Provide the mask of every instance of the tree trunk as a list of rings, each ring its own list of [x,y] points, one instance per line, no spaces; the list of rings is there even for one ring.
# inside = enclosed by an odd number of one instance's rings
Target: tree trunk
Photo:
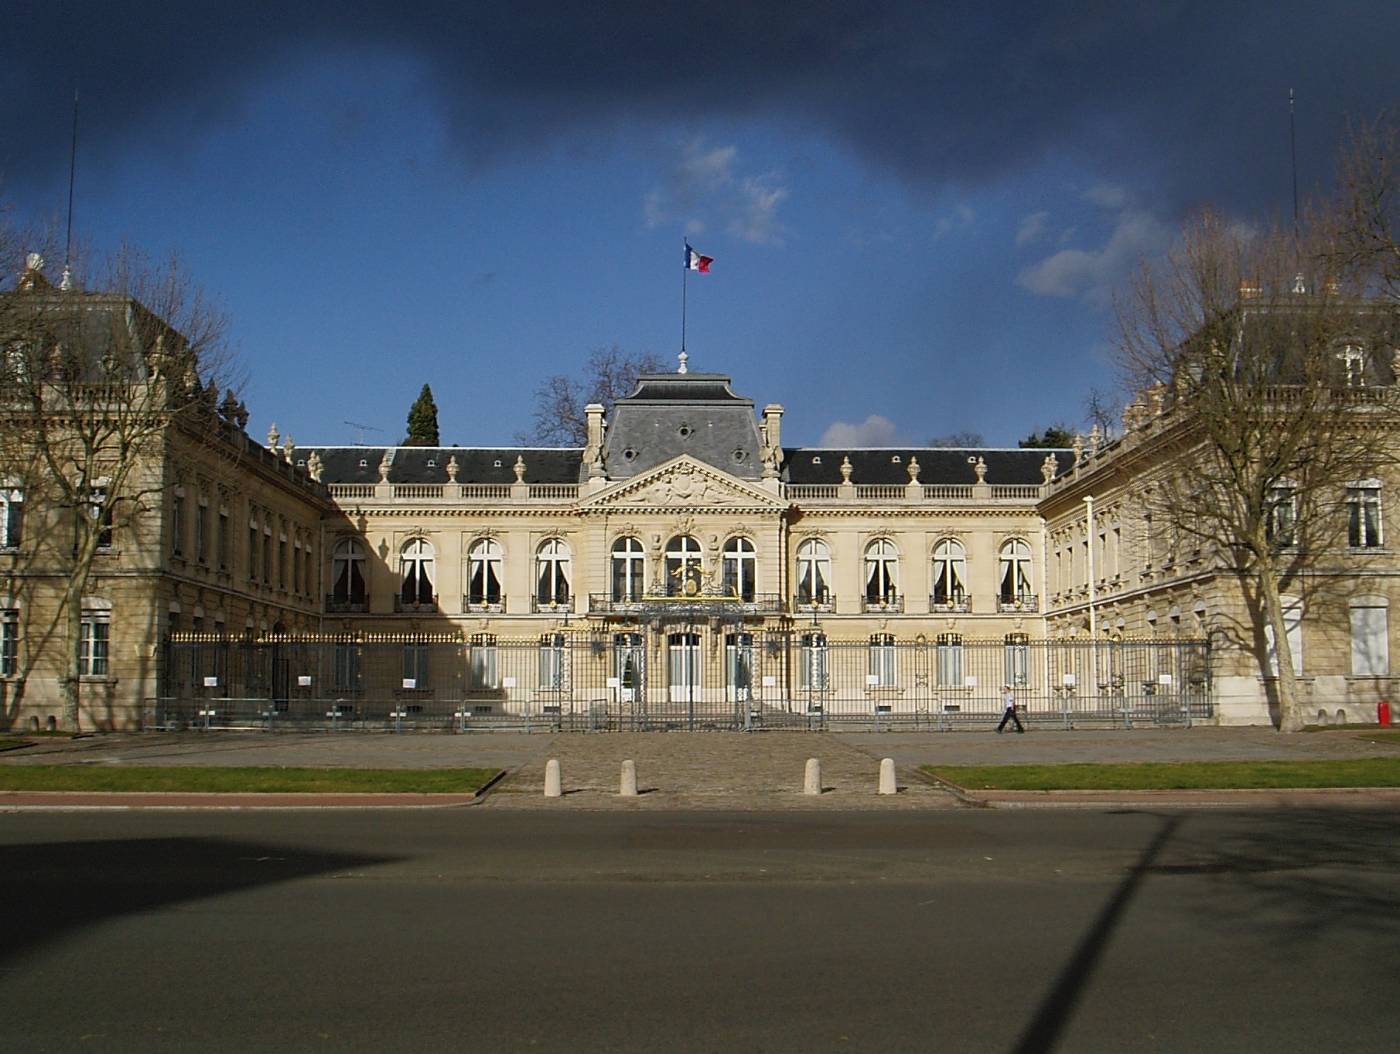
[[[71,578],[66,594],[64,619],[66,626],[67,654],[66,673],[62,681],[62,726],[65,731],[76,734],[80,731],[81,652],[82,648],[81,633],[81,584],[77,590],[72,589],[74,584]]]
[[[1257,572],[1257,580],[1267,622],[1272,631],[1274,646],[1275,675],[1278,693],[1280,732],[1297,732],[1302,730],[1305,722],[1298,696],[1298,687],[1292,661],[1291,645],[1288,639],[1286,622],[1279,591],[1277,574],[1272,565],[1265,561]]]

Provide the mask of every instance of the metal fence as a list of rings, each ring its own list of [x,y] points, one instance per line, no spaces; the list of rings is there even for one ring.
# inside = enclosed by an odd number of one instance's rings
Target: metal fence
[[[145,723],[159,728],[292,728],[468,731],[476,729],[583,730],[825,728],[935,730],[993,726],[1001,717],[1005,684],[1013,687],[1023,720],[1040,727],[1187,724],[1212,715],[1209,644],[1203,640],[1031,640],[1017,633],[994,641],[947,635],[909,640],[882,633],[858,640],[834,639],[817,630],[750,632],[737,625],[664,624],[617,633],[553,632],[532,639],[446,636],[269,637],[254,640],[177,635],[165,645],[161,695],[145,704]]]

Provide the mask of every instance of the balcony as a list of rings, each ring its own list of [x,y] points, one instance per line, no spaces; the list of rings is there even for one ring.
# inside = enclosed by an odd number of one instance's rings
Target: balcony
[[[803,593],[797,594],[793,600],[793,613],[827,613],[834,612],[835,608],[834,599],[828,591],[824,591],[815,595]]]
[[[998,600],[998,611],[1003,613],[1018,612],[1038,612],[1038,596],[1030,593],[1022,593],[1013,595],[999,595]]]
[[[352,596],[330,594],[325,596],[325,610],[327,614],[356,613],[367,613],[369,609],[369,595]]]
[[[573,603],[571,598],[555,599],[544,599],[532,595],[531,602],[531,612],[537,614],[549,614],[564,615],[573,613]]]
[[[702,616],[727,614],[748,615],[773,615],[783,613],[782,597],[778,594],[755,594],[748,598],[722,593],[711,594],[703,593],[691,595],[637,594],[616,598],[609,594],[589,594],[588,612],[592,614],[632,616],[677,614]]]
[[[972,597],[967,594],[948,597],[929,596],[929,611],[935,613],[969,613],[972,609]]]
[[[902,613],[904,609],[904,600],[901,595],[892,593],[882,596],[872,597],[867,595],[862,597],[862,611],[868,613]]]
[[[396,594],[394,598],[394,612],[406,614],[435,614],[439,612],[438,598],[435,594],[430,600],[420,598],[406,598],[401,594]]]
[[[472,597],[468,595],[462,595],[462,609],[463,613],[488,614],[502,614],[506,612],[506,601],[504,596],[490,597]]]

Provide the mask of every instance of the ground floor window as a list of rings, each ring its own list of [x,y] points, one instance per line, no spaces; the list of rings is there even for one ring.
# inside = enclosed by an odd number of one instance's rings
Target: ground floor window
[[[102,677],[108,674],[109,664],[110,611],[86,610],[81,614],[80,633],[80,666],[79,671],[82,676]]]
[[[539,685],[541,689],[554,690],[564,690],[567,685],[566,639],[563,633],[550,633],[541,636],[538,659],[539,663]]]
[[[869,642],[868,673],[870,686],[889,687],[896,684],[896,652],[894,635],[889,633],[872,634]]]
[[[963,646],[961,634],[940,634],[936,639],[937,683],[939,687],[964,687],[963,667]]]
[[[358,692],[360,680],[360,651],[358,645],[347,643],[337,643],[334,647],[332,658],[332,685],[335,692]]]
[[[15,676],[18,668],[18,650],[19,626],[17,609],[0,611],[0,676]]]
[[[814,632],[801,635],[798,656],[798,686],[800,690],[824,691],[828,688],[829,682],[828,646],[826,634]]]
[[[414,642],[403,645],[403,666],[402,671],[404,688],[421,689],[428,687],[428,665],[429,645],[421,642]]]
[[[470,638],[468,654],[468,688],[475,690],[493,690],[499,687],[497,646],[495,634],[475,634]]]
[[[1389,676],[1388,609],[1384,606],[1357,606],[1350,607],[1352,663],[1352,676]]]
[[[1004,682],[1016,688],[1026,687],[1029,683],[1029,637],[1023,633],[1007,634],[1004,640]]]

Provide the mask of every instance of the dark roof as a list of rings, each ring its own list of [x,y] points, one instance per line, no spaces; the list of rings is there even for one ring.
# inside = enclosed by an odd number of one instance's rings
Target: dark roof
[[[735,395],[730,388],[730,378],[720,374],[643,374],[634,393],[615,402],[610,413],[602,457],[610,480],[631,478],[684,453],[742,479],[757,480],[761,473],[761,450],[752,400]]]
[[[378,483],[379,465],[387,449],[392,452],[389,480],[394,483],[442,483],[448,481],[447,466],[449,458],[455,457],[458,465],[457,483],[511,483],[515,481],[513,466],[518,456],[525,462],[525,483],[578,483],[582,450],[578,448],[531,448],[379,447],[360,446],[338,447],[301,446],[294,449],[293,460],[302,463],[314,449],[322,461],[322,481],[326,483]]]
[[[752,401],[737,395],[730,389],[731,377],[722,374],[676,373],[645,374],[638,377],[637,388],[625,399],[629,402],[664,401],[713,402],[736,402],[752,406]]]
[[[996,485],[1040,485],[1043,481],[1041,466],[1048,454],[1056,454],[1062,470],[1068,466],[1073,456],[1069,450],[1030,449],[868,448],[858,449],[825,448],[784,448],[784,479],[793,484],[836,484],[842,481],[840,467],[844,458],[849,458],[852,467],[851,482],[858,484],[905,484],[909,482],[908,463],[916,456],[920,467],[919,482],[923,484],[972,484],[976,482],[974,464],[980,456],[987,466],[985,483]]]

